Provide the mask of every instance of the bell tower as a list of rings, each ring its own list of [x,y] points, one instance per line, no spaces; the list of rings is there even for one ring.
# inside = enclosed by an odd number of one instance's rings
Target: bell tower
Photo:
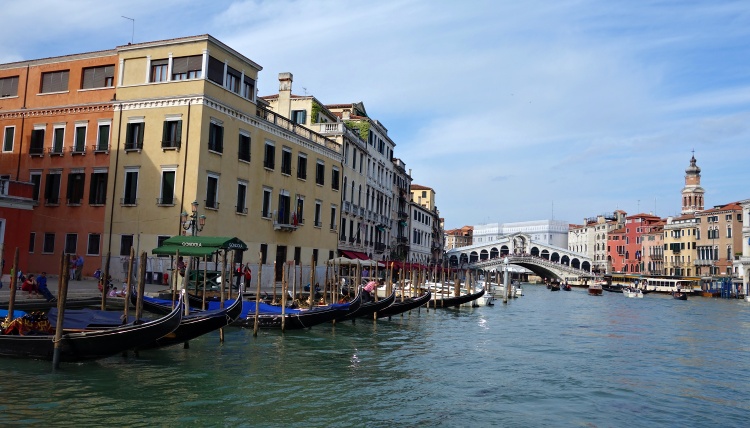
[[[682,191],[682,210],[681,212],[683,215],[695,213],[704,209],[704,196],[705,190],[700,186],[701,170],[696,164],[696,160],[694,156],[694,150],[690,162],[690,166],[685,171],[685,185]]]

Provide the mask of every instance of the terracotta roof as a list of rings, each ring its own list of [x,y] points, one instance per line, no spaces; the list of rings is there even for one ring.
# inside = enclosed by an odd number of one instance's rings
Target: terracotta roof
[[[411,184],[410,189],[413,190],[433,190],[432,188],[425,186],[424,186],[417,184]]]

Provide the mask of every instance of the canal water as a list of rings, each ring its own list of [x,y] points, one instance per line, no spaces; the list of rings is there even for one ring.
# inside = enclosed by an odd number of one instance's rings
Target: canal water
[[[258,426],[373,427],[576,426],[597,427],[670,426],[689,427],[746,426],[750,407],[750,305],[743,301],[701,298],[679,301],[652,293],[638,300],[607,292],[601,297],[588,296],[585,290],[550,292],[544,286],[524,285],[525,296],[493,307],[421,310],[375,323],[363,320],[287,333],[263,330],[256,339],[250,330],[227,328],[225,344],[218,344],[218,333],[192,341],[188,350],[180,346],[82,364],[65,364],[54,374],[48,362],[0,359],[0,426],[50,425],[55,426]]]

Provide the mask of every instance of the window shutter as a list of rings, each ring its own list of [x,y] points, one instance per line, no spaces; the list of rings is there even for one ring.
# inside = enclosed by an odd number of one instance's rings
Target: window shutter
[[[162,146],[163,146],[168,143],[170,139],[169,136],[169,128],[170,122],[168,121],[164,121],[163,125]]]
[[[175,142],[179,143],[181,142],[182,126],[182,121],[180,120],[181,121],[177,121],[176,132],[175,138]]]
[[[8,77],[0,79],[0,98],[4,97],[15,96],[18,94],[18,82],[19,76],[14,76],[12,77]]]
[[[197,56],[178,57],[173,59],[172,73],[174,74],[187,73],[188,71],[199,70],[202,68],[202,55],[195,55]]]
[[[218,60],[213,57],[209,56],[208,73],[208,79],[220,85],[223,85],[224,79],[224,63]]]

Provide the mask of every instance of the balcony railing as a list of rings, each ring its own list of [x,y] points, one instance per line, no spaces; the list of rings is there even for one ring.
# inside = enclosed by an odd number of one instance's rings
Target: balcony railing
[[[175,199],[172,195],[172,197],[164,197],[156,198],[156,204],[159,206],[174,206],[175,204]]]
[[[29,152],[30,156],[43,156],[44,154],[44,147],[35,146],[31,146],[29,149]]]
[[[375,251],[381,253],[385,251],[386,247],[387,246],[383,243],[375,243],[374,247]]]
[[[283,212],[273,211],[273,218],[274,230],[278,230],[288,232],[292,232],[297,230],[298,226],[296,223],[296,221],[290,212]]]
[[[71,154],[75,155],[79,154],[80,155],[85,155],[86,152],[85,145],[80,145],[82,146],[71,146],[70,149]]]
[[[138,198],[126,197],[128,198],[121,198],[120,201],[120,205],[123,206],[137,206],[138,202]]]
[[[695,265],[698,266],[711,266],[715,264],[715,260],[697,259],[695,261]]]
[[[91,147],[92,149],[95,154],[99,153],[103,153],[108,154],[110,150],[110,146],[108,145],[92,145]]]
[[[164,150],[179,150],[181,147],[181,140],[162,140],[161,143],[161,148]]]
[[[126,142],[124,145],[124,149],[126,152],[129,151],[138,151],[140,152],[143,148],[143,142]]]

